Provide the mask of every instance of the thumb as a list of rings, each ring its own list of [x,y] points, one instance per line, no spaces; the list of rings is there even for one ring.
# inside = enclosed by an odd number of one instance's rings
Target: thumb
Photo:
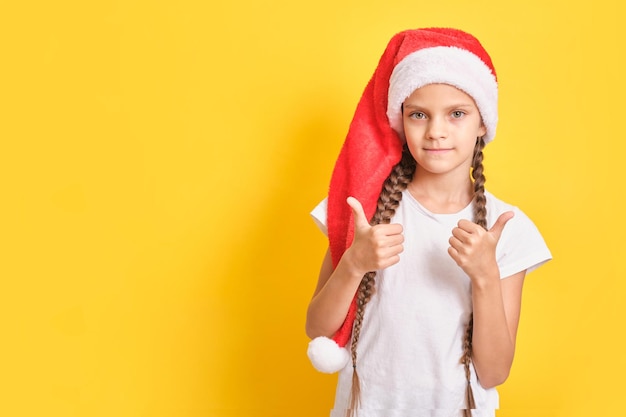
[[[354,217],[354,221],[355,229],[360,229],[369,228],[370,226],[369,222],[366,217],[364,210],[360,202],[356,198],[352,197],[348,197],[347,200],[348,205],[351,207]]]
[[[491,233],[495,236],[496,240],[500,239],[502,232],[507,222],[514,217],[514,211],[508,211],[501,214],[496,221],[489,231]]]

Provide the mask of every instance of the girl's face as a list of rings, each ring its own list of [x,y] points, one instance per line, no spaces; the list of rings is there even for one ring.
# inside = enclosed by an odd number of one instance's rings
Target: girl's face
[[[408,147],[418,164],[418,169],[437,174],[458,173],[467,177],[470,168],[476,141],[479,136],[483,136],[486,132],[478,109],[473,99],[461,90],[446,84],[430,84],[416,90],[403,102],[403,124]]]

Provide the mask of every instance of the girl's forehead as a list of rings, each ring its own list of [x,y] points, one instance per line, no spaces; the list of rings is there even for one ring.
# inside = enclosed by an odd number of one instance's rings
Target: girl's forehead
[[[405,100],[405,104],[409,104],[409,102],[418,100],[420,101],[437,102],[454,101],[465,102],[472,105],[475,105],[473,98],[462,90],[454,86],[447,84],[429,84],[421,87],[413,91]]]

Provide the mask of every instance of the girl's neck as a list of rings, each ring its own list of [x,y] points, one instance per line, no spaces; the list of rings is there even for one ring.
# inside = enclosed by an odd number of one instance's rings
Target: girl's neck
[[[451,176],[444,176],[434,175],[424,172],[416,172],[415,176],[407,188],[410,193],[420,204],[433,213],[445,214],[456,213],[468,206],[472,200],[474,195],[473,186],[468,174],[462,178]]]

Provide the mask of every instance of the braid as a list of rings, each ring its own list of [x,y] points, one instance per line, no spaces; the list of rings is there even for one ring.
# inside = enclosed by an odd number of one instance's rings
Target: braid
[[[475,146],[474,155],[472,162],[472,177],[474,181],[474,206],[473,208],[474,222],[486,229],[487,228],[486,215],[486,203],[485,190],[484,186],[486,179],[484,175],[483,158],[483,150],[485,146],[484,138],[479,137]]]
[[[470,368],[472,351],[472,343],[473,321],[473,314],[471,314],[464,336],[463,345],[463,355],[460,362],[464,365],[465,374],[467,383],[466,390],[466,407],[463,411],[463,417],[471,417],[471,410],[475,408],[475,404],[474,397],[470,382],[471,374]]]
[[[479,137],[476,143],[472,163],[472,177],[474,181],[473,219],[475,223],[487,229],[486,212],[486,201],[484,184],[486,180],[484,175],[483,158],[483,150],[485,146],[485,142],[483,138]],[[472,350],[473,320],[473,314],[472,312],[465,333],[463,343],[463,354],[461,361],[464,367],[467,382],[466,395],[466,404],[467,408],[463,410],[464,417],[471,417],[471,409],[475,409],[475,403],[470,381],[471,374],[470,369]]]
[[[402,198],[402,194],[412,179],[416,168],[416,163],[405,144],[403,151],[401,161],[394,166],[390,174],[384,183],[378,199],[376,211],[369,223],[373,226],[379,224],[389,224]],[[375,271],[369,271],[363,277],[357,292],[357,308],[352,336],[351,349],[351,354],[353,369],[352,385],[348,410],[346,414],[348,417],[354,415],[360,400],[360,385],[356,367],[357,355],[357,349],[365,307],[370,300],[375,290]]]

